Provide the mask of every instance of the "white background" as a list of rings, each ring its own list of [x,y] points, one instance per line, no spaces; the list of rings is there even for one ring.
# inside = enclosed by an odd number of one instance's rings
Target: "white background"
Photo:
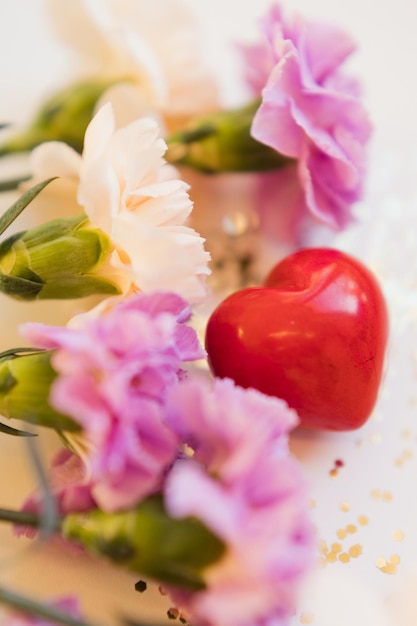
[[[417,325],[417,217],[417,7],[412,0],[338,0],[289,0],[286,6],[311,16],[336,22],[351,32],[358,42],[359,50],[349,67],[363,79],[367,104],[375,126],[367,197],[358,212],[360,224],[333,242],[361,257],[378,273],[386,293],[391,313],[391,342],[385,382],[374,416],[365,427],[356,433],[315,435],[295,434],[291,445],[307,471],[315,504],[314,512],[319,537],[329,544],[338,541],[336,531],[351,523],[357,531],[342,542],[344,550],[357,543],[363,547],[363,554],[347,564],[337,562],[319,570],[308,586],[293,625],[310,621],[315,626],[414,626],[417,622],[417,465],[416,454],[417,430]],[[0,579],[43,596],[81,591],[87,614],[111,625],[116,610],[135,607],[141,617],[160,615],[160,598],[155,590],[138,597],[130,592],[135,578],[123,573],[116,576],[112,569],[103,565],[98,570],[91,560],[13,541],[7,528],[0,533]],[[25,121],[39,102],[61,82],[69,59],[48,29],[41,0],[0,0],[0,121]],[[225,102],[237,101],[236,58],[228,39],[248,39],[255,34],[256,19],[270,3],[263,0],[188,0],[203,24],[208,59],[222,84]],[[29,483],[20,441],[0,441],[0,505],[18,506]],[[27,316],[42,318],[52,304],[29,308],[2,299],[2,342],[13,340],[17,321]],[[395,555],[401,556],[395,575],[383,574],[376,565],[378,559]],[[329,475],[336,459],[343,459],[344,465],[335,479]],[[362,514],[370,519],[366,528],[357,522]],[[404,532],[404,541],[395,541],[398,531]]]

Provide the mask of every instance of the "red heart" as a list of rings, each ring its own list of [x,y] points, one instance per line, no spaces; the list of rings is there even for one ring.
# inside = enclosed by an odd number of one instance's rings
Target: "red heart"
[[[349,430],[360,427],[369,416],[375,404],[382,375],[388,331],[388,318],[384,298],[376,279],[363,264],[341,251],[317,248],[301,250],[283,260],[270,273],[263,287],[245,289],[233,294],[220,304],[209,319],[206,334],[206,347],[212,372],[219,377],[229,377],[242,387],[253,387],[267,394],[282,398],[299,413],[301,425],[314,429]]]

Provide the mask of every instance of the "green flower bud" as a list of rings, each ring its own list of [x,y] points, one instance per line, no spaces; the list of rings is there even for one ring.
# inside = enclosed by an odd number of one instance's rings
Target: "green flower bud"
[[[220,111],[205,117],[197,119],[188,126],[186,130],[174,134],[168,140],[167,160],[178,165],[186,165],[198,170],[208,173],[233,172],[251,172],[264,171],[280,168],[290,163],[291,159],[280,154],[273,149],[259,142],[252,137],[250,132],[254,115],[260,104],[256,101],[250,105],[237,110],[227,111]]]
[[[107,88],[111,86],[115,81],[92,80],[71,86],[57,93],[45,103],[26,130],[17,136],[13,137],[0,147],[0,156],[17,152],[29,151],[41,143],[52,140],[63,141],[79,152],[82,152],[85,131],[94,114],[95,108],[99,99]]]
[[[110,240],[100,229],[93,227],[84,214],[73,217],[53,220],[33,229],[13,235],[0,244],[0,291],[21,300],[48,299],[65,299],[78,298],[94,294],[117,294],[122,292],[117,280],[117,273],[109,267],[109,258],[114,248]]]
[[[59,431],[63,430],[76,431],[81,429],[71,418],[56,411],[51,407],[48,400],[51,385],[57,375],[50,362],[52,352],[48,351],[21,354],[17,351],[0,354],[0,414],[7,418],[12,418],[55,429]]]
[[[78,541],[93,552],[110,558],[113,562],[144,576],[148,576],[160,582],[195,590],[204,589],[204,570],[219,560],[225,549],[225,545],[195,518],[172,519],[166,512],[160,495],[154,495],[140,503],[136,509],[111,514],[96,510],[82,514],[72,514],[64,519],[62,528],[64,536],[70,540]]]

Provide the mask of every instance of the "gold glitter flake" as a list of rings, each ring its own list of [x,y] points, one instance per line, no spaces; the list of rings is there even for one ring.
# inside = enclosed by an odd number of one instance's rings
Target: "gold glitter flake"
[[[360,515],[358,518],[358,522],[361,526],[365,526],[368,525],[369,521],[369,518],[365,515]]]
[[[348,512],[350,510],[350,506],[349,503],[345,502],[342,502],[340,505],[340,510],[344,512]]]
[[[336,562],[337,558],[337,555],[334,551],[330,552],[326,555],[326,559],[328,563],[332,563]]]
[[[362,555],[363,551],[363,549],[361,545],[359,544],[355,544],[351,546],[348,551],[349,555],[353,558],[357,558]]]
[[[371,492],[371,497],[374,499],[380,499],[381,497],[381,491],[378,489],[373,489]]]
[[[346,533],[353,534],[357,532],[357,528],[354,524],[350,524],[346,526],[346,530],[348,532]]]
[[[393,538],[394,540],[399,542],[403,541],[405,536],[402,530],[395,530],[393,534]]]
[[[328,550],[329,551],[327,543],[323,540],[321,539],[318,543],[318,545],[319,553],[323,555],[327,554]]]
[[[348,553],[344,552],[340,554],[339,554],[338,558],[340,562],[344,563],[345,564],[350,562],[350,556]]]
[[[300,623],[304,625],[308,625],[313,623],[314,621],[314,614],[311,612],[303,612],[300,617]]]
[[[340,553],[342,550],[342,546],[340,543],[336,542],[333,542],[331,546],[331,552],[335,553],[336,554]]]
[[[387,502],[391,501],[393,498],[393,494],[391,492],[387,491],[382,494],[382,496],[383,500]]]
[[[338,538],[338,539],[342,540],[346,538],[347,534],[347,531],[344,529],[341,528],[337,530],[336,534]]]
[[[385,558],[381,557],[376,559],[376,565],[379,570],[383,573],[387,574],[392,575],[397,573],[397,567],[400,563],[400,556],[397,554],[395,554],[390,557],[388,563]]]

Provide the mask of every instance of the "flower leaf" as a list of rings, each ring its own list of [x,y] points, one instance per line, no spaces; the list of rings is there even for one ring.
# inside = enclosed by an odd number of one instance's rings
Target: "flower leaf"
[[[35,185],[25,192],[0,218],[0,235],[6,230],[36,196],[51,182],[58,177],[52,177]]]
[[[27,176],[22,176],[9,179],[0,181],[0,192],[4,192],[14,190],[18,188],[20,184],[29,180],[30,176],[26,175]],[[0,128],[1,130],[1,125]]]
[[[0,433],[8,434],[8,435],[20,437],[37,437],[36,433],[20,430],[14,428],[4,424],[0,422]]]

